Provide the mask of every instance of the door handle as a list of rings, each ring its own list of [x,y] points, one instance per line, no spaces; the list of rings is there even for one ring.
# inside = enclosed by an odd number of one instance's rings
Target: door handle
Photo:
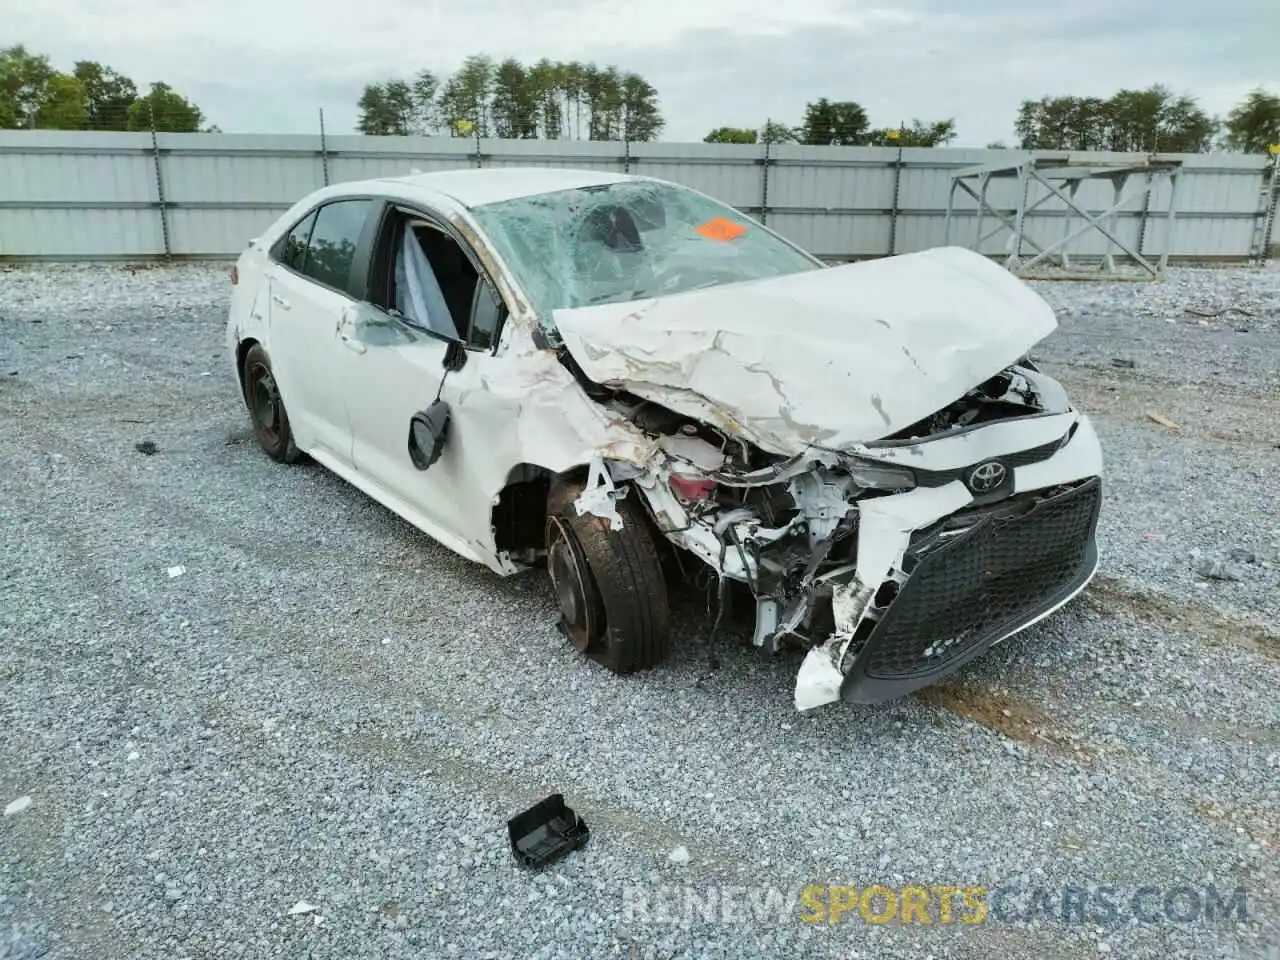
[[[352,338],[348,335],[344,333],[339,338],[344,346],[356,353],[362,354],[368,350],[365,344]]]
[[[290,302],[278,294],[272,293],[272,300],[283,309],[288,310],[292,308]]]

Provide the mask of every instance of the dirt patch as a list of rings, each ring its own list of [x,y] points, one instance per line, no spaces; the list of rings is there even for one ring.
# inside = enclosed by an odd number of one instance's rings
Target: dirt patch
[[[1087,746],[1036,705],[1000,692],[977,690],[956,684],[944,683],[925,688],[918,693],[920,699],[970,720],[1015,741],[1041,746],[1047,746],[1082,756],[1092,753]]]
[[[1074,403],[1092,416],[1125,419],[1171,435],[1195,437],[1235,445],[1275,448],[1280,442],[1280,433],[1275,426],[1275,411],[1280,402],[1280,391],[1270,388],[1251,390],[1218,384],[1173,383],[1140,370],[1125,370],[1080,365],[1056,370],[1054,374],[1069,392]],[[1174,430],[1149,417],[1147,411],[1177,423],[1179,428]],[[1213,411],[1213,426],[1205,425],[1206,411]]]
[[[1245,646],[1271,659],[1280,660],[1280,636],[1263,621],[1243,615],[1230,615],[1215,608],[1138,588],[1118,578],[1099,575],[1081,595],[1080,600],[1100,614],[1128,616],[1140,622],[1174,627],[1195,637],[1210,646]]]
[[[1251,841],[1271,850],[1280,851],[1280,811],[1250,807],[1239,807],[1217,801],[1200,801],[1192,804],[1193,809],[1206,820],[1243,832]]]

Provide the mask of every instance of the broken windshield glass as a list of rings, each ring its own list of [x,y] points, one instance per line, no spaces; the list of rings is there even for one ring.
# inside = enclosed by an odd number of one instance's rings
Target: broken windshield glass
[[[477,207],[472,212],[527,293],[542,323],[550,327],[554,310],[674,294],[709,286],[820,269],[821,263],[724,204],[680,186],[652,181],[627,181],[535,195]]]

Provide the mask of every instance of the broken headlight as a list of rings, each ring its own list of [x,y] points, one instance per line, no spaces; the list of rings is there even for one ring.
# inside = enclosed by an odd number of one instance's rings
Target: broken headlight
[[[912,471],[906,468],[857,457],[853,457],[845,461],[850,474],[856,484],[867,489],[902,491],[913,489],[916,485],[915,477]]]

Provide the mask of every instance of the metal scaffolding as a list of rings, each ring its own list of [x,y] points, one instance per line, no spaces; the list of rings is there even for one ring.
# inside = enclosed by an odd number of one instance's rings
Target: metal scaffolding
[[[952,174],[946,212],[945,241],[950,244],[954,202],[957,188],[966,192],[978,203],[971,249],[981,252],[984,244],[1002,230],[1010,230],[1005,267],[1024,277],[1039,264],[1054,263],[1064,271],[1072,270],[1067,245],[1094,229],[1108,240],[1100,265],[1103,274],[1116,276],[1115,254],[1130,256],[1151,278],[1161,278],[1166,266],[1175,223],[1178,176],[1183,166],[1180,160],[1149,157],[1140,162],[1123,162],[1056,156],[1021,155],[1017,158],[963,169]],[[1055,197],[1064,207],[1052,212],[1063,217],[1063,234],[1054,242],[1041,243],[1027,233],[1027,215]],[[1114,188],[1112,205],[1096,214],[1075,202],[1082,182],[1108,179]],[[1137,242],[1131,246],[1117,237],[1117,220],[1123,208],[1139,197],[1143,202]],[[1163,216],[1166,226],[1163,249],[1154,265],[1143,253],[1148,217]],[[988,201],[988,187],[992,180],[1017,181],[1016,209],[1001,211]],[[1149,209],[1153,189],[1165,180],[1170,184],[1167,209],[1157,212]],[[1028,195],[1032,182],[1045,187],[1045,194],[1028,205]],[[989,215],[999,222],[984,234],[983,230]],[[1036,252],[1024,262],[1023,251],[1027,246]],[[1135,178],[1137,189],[1128,189]]]

